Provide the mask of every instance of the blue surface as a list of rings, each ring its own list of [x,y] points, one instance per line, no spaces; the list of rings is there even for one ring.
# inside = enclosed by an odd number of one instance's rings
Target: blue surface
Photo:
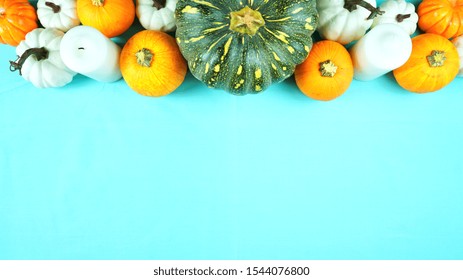
[[[143,97],[130,90],[123,80],[110,84],[99,83],[78,75],[72,83],[60,89],[36,89],[15,73],[9,73],[7,60],[15,58],[13,47],[0,45],[0,259],[463,259],[463,78],[458,78],[442,91],[424,95],[409,93],[398,86],[390,74],[370,82],[354,82],[343,96],[332,102],[315,102],[299,92],[292,78],[273,86],[261,95],[237,97],[209,89],[189,75],[180,88],[169,96],[158,98]]]

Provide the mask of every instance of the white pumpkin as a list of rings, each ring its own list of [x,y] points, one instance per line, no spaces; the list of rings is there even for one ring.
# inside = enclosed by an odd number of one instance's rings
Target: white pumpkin
[[[344,45],[361,38],[371,26],[373,22],[373,18],[382,13],[376,6],[376,0],[317,0],[317,8],[319,15],[319,24],[317,29],[320,35],[325,39],[336,41]]]
[[[136,14],[141,24],[145,29],[150,30],[154,30],[167,32],[172,31],[176,29],[176,25],[174,15],[174,13],[178,0],[137,0]]]
[[[397,24],[401,27],[410,35],[411,35],[416,31],[418,19],[418,15],[415,11],[415,6],[411,3],[407,2],[404,0],[388,0],[380,5],[379,9],[385,13],[379,16],[374,19],[372,27],[384,23],[392,23]]]
[[[79,25],[80,21],[77,15],[76,0],[38,0],[37,5],[37,14],[41,24],[46,28],[56,28],[60,30],[65,32],[75,26]]]
[[[41,28],[37,28],[28,33],[23,41],[16,47],[16,53],[19,57],[16,62],[10,62],[10,70],[14,71],[18,70],[24,79],[31,82],[35,86],[40,88],[59,87],[63,86],[71,82],[76,73],[68,69],[64,64],[60,55],[60,44],[64,33],[58,29],[50,28],[45,29]]]
[[[459,72],[457,76],[462,77],[463,77],[463,36],[460,36],[453,39],[452,42],[455,46],[457,49],[459,55],[460,63],[460,67]]]

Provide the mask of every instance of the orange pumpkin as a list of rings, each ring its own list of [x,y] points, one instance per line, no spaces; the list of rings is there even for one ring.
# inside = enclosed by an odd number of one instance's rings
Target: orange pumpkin
[[[393,71],[394,76],[399,85],[407,90],[418,93],[432,92],[441,89],[452,81],[458,73],[459,69],[459,56],[456,48],[449,40],[442,36],[429,33],[425,33],[412,38],[412,52],[410,57],[406,63]]]
[[[91,26],[97,29],[109,38],[120,35],[129,29],[135,18],[135,6],[132,0],[77,0],[77,13],[80,20],[83,25]]]
[[[37,22],[37,17],[36,12],[33,6],[31,6],[27,0],[0,0],[0,43],[7,44],[13,46],[17,46],[21,41],[25,39],[25,35],[29,32],[38,27]]]
[[[417,11],[419,18],[418,25],[420,29],[427,33],[432,33],[441,35],[447,38],[454,38],[463,34],[463,0],[424,0],[419,5]]]
[[[342,44],[328,40],[323,40],[314,44],[306,60],[301,64],[296,67],[295,74],[295,79],[298,87],[307,96],[317,100],[328,101],[336,98],[343,94],[348,88],[352,82],[354,73],[352,60],[349,53]]]
[[[137,33],[129,39],[122,49],[120,59],[121,73],[128,86],[138,93],[144,95],[157,97],[166,95],[172,92],[181,85],[185,78],[187,71],[187,65],[174,38],[167,34],[159,31],[145,30]]]

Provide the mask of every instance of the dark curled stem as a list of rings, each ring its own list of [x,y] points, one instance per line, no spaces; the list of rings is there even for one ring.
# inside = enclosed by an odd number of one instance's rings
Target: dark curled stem
[[[38,61],[48,58],[49,52],[45,47],[40,47],[42,48],[32,48],[25,51],[22,55],[17,57],[16,61],[9,61],[10,63],[10,71],[13,72],[19,70],[20,75],[22,75],[22,67],[26,60],[32,55],[34,55]]]
[[[375,8],[374,6],[367,2],[363,0],[346,0],[344,6],[344,8],[351,12],[357,9],[357,5],[358,6],[362,7],[370,11],[370,15],[366,19],[369,20],[373,19],[377,16],[384,14],[384,11],[382,11],[378,8]]]

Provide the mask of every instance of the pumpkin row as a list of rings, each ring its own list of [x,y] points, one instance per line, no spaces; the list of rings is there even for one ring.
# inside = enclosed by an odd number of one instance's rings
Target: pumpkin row
[[[18,60],[11,63],[11,70],[19,70],[23,77],[39,87],[61,86],[70,82],[75,73],[80,73],[100,81],[109,82],[124,78],[128,85],[137,92],[145,95],[160,96],[170,93],[183,82],[188,66],[192,74],[208,86],[239,95],[262,92],[270,85],[285,79],[294,73],[298,87],[308,96],[322,100],[330,100],[345,92],[353,78],[360,80],[371,80],[392,70],[399,85],[413,92],[431,92],[443,87],[457,76],[460,65],[457,49],[447,38],[453,37],[456,45],[460,43],[461,28],[454,28],[456,19],[443,20],[443,16],[435,17],[436,10],[455,11],[461,9],[458,3],[436,4],[436,0],[424,0],[419,6],[416,14],[414,5],[403,0],[388,0],[377,8],[374,0],[348,0],[335,2],[324,0],[257,0],[239,1],[211,0],[149,1],[150,10],[139,11],[144,1],[137,1],[137,14],[144,28],[164,31],[176,28],[176,40],[161,31],[141,31],[127,41],[122,50],[108,38],[122,34],[133,22],[135,8],[132,1],[106,0],[76,0],[77,19],[84,25],[70,26],[66,32],[41,22],[47,29],[33,29],[17,47]],[[38,9],[45,7],[57,14],[70,10],[68,0],[65,5],[57,5],[60,0],[38,1]],[[28,2],[23,0],[0,0],[0,4],[11,18],[11,6],[28,11]],[[48,69],[65,71],[58,81],[44,78],[57,73],[36,73]],[[312,46],[312,36],[316,29],[324,40]],[[423,31],[433,33],[410,37],[418,25]],[[142,14],[153,23],[162,20],[162,24],[143,25]],[[343,45],[355,42],[349,52]],[[35,67],[36,62],[50,67]],[[432,11],[434,17],[426,16]]]
[[[307,60],[296,68],[295,76],[298,87],[307,95],[318,100],[330,100],[336,98],[347,90],[352,79],[368,81],[392,71],[395,79],[400,86],[409,91],[419,93],[434,92],[446,86],[458,75],[463,76],[463,21],[459,15],[463,13],[463,1],[427,0],[420,2],[416,11],[414,5],[404,0],[387,0],[377,7],[375,1],[367,0],[363,1],[351,0],[341,1],[344,9],[330,1],[318,0],[317,4],[320,20],[317,30],[323,39],[333,40],[316,43]],[[329,61],[331,69],[342,73],[337,77],[323,78],[323,67]],[[424,34],[414,36],[418,26]],[[343,45],[351,45],[348,52]],[[319,48],[319,43],[324,46]]]
[[[0,22],[0,42],[6,44],[17,46],[25,37],[27,33],[38,27],[37,20],[45,28],[54,28],[59,30],[65,32],[80,24],[92,26],[96,28],[109,38],[118,36],[127,31],[132,24],[136,15],[139,21],[145,29],[164,31],[166,32],[175,30],[175,24],[174,13],[177,0],[137,0],[136,7],[133,1],[129,0],[37,0],[37,10],[26,0],[0,0],[0,10],[2,10],[2,19]]]

